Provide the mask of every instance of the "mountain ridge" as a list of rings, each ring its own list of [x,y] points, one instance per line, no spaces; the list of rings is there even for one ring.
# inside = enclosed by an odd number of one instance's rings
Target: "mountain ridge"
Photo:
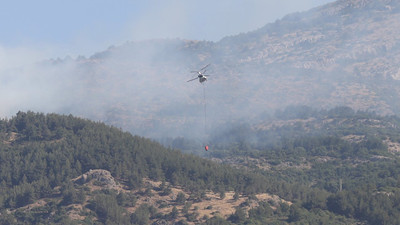
[[[372,1],[340,0],[303,12],[290,14],[257,30],[223,38],[218,42],[172,39],[163,39],[138,42],[128,42],[119,46],[113,46],[88,58],[81,58],[74,60],[56,60],[38,69],[29,79],[32,83],[23,92],[28,96],[37,96],[43,91],[34,87],[51,86],[45,99],[36,97],[27,102],[21,110],[31,110],[71,114],[105,122],[140,135],[154,138],[184,136],[199,137],[208,136],[204,134],[203,105],[207,101],[207,126],[209,131],[220,125],[241,120],[253,120],[261,115],[293,105],[305,105],[327,110],[339,106],[349,106],[357,110],[374,111],[383,115],[400,114],[400,67],[400,39],[400,20],[399,3],[395,1]],[[211,62],[207,72],[211,75],[208,82],[201,86],[197,82],[187,83],[192,77],[191,71],[201,68]],[[16,89],[20,84],[15,81]]]

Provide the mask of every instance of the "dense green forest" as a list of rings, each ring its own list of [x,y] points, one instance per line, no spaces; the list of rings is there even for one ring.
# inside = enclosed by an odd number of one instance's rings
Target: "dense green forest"
[[[74,178],[91,169],[104,169],[110,171],[114,177],[126,183],[129,188],[140,187],[143,178],[167,181],[174,185],[180,185],[189,191],[196,192],[207,189],[222,192],[229,190],[250,194],[265,190],[268,183],[266,178],[260,174],[237,170],[225,165],[221,165],[192,155],[185,155],[176,150],[166,149],[158,143],[131,134],[112,127],[71,116],[64,116],[52,114],[47,115],[30,112],[20,112],[10,120],[1,120],[0,125],[0,197],[0,209],[16,209],[31,203],[38,199],[54,195],[54,187],[66,185],[70,179]],[[27,219],[23,217],[22,221],[33,222]]]
[[[400,135],[400,119],[395,116],[379,116],[374,113],[362,112],[356,112],[347,107],[339,107],[326,111],[317,111],[307,107],[302,107],[295,109],[287,109],[277,114],[280,119],[288,121],[296,121],[287,125],[278,126],[263,130],[251,130],[247,127],[243,127],[250,131],[244,134],[252,133],[259,138],[257,142],[251,142],[251,138],[235,138],[242,141],[230,145],[231,151],[228,144],[220,154],[221,157],[228,157],[233,151],[236,155],[241,154],[246,158],[265,159],[264,164],[270,165],[272,169],[262,172],[271,180],[276,179],[287,182],[286,185],[268,191],[290,200],[309,210],[322,209],[351,218],[356,218],[368,224],[400,224],[400,206],[398,202],[400,195],[400,159],[397,150],[389,150],[388,143],[398,143]],[[238,146],[245,146],[246,151],[238,151]],[[296,184],[296,190],[291,187]]]
[[[400,224],[400,205],[396,202],[400,195],[400,166],[399,149],[389,149],[389,145],[396,145],[400,139],[400,119],[396,116],[382,116],[372,112],[355,111],[348,107],[337,107],[330,110],[317,110],[304,106],[288,108],[277,112],[263,121],[261,125],[239,124],[231,126],[215,135],[210,144],[213,150],[210,154],[229,164],[241,165],[245,168],[249,168],[264,175],[271,184],[267,187],[267,192],[276,194],[285,199],[293,201],[301,209],[308,209],[302,212],[312,212],[316,209],[324,210],[350,218],[354,218],[369,224]],[[190,153],[190,140],[181,140],[177,143],[184,143]]]
[[[378,116],[372,113],[353,111],[347,108],[336,108],[329,111],[315,111],[304,107],[302,114],[278,113],[285,120],[304,119],[313,123],[296,123],[268,129],[253,129],[249,126],[234,127],[227,131],[219,143],[215,142],[209,157],[218,157],[225,163],[218,163],[190,154],[184,154],[180,151],[164,147],[158,143],[100,123],[69,116],[28,112],[20,112],[10,119],[0,119],[0,224],[147,224],[155,220],[173,221],[177,212],[161,215],[154,206],[142,205],[133,213],[128,213],[124,207],[135,205],[135,196],[103,190],[92,193],[71,183],[72,179],[92,169],[106,169],[129,189],[142,188],[144,178],[167,182],[174,186],[181,186],[194,196],[202,196],[205,190],[212,190],[222,195],[229,190],[254,198],[256,193],[272,193],[294,204],[288,205],[283,203],[263,202],[246,212],[240,206],[228,219],[217,216],[201,220],[208,224],[400,224],[400,160],[396,152],[388,150],[388,140],[394,143],[400,140],[397,126],[400,119],[394,116]],[[66,214],[69,204],[83,203],[85,196],[91,199],[86,207],[90,212],[84,221],[73,221]],[[28,211],[23,208],[43,198],[54,200]],[[194,214],[187,213],[187,221],[198,222]],[[355,140],[345,138],[353,135],[363,138]],[[257,136],[256,142],[249,134]]]

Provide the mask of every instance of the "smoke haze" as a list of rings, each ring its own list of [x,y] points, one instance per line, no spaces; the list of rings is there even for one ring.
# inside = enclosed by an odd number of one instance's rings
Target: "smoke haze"
[[[399,70],[386,61],[388,56],[393,60],[399,58],[396,45],[382,47],[376,35],[386,33],[376,28],[391,29],[393,41],[386,39],[388,44],[396,41],[398,30],[387,25],[397,19],[397,11],[375,14],[376,20],[367,9],[366,14],[342,16],[344,12],[339,2],[307,12],[292,14],[254,31],[224,38],[217,42],[184,40],[176,38],[126,42],[118,47],[113,46],[88,58],[84,57],[42,60],[48,50],[38,51],[0,48],[0,73],[1,117],[10,117],[20,110],[25,111],[29,110],[47,113],[71,114],[107,123],[144,136],[157,138],[182,136],[207,140],[209,132],[228,123],[257,122],[261,115],[270,114],[276,110],[292,105],[307,105],[319,108],[330,108],[340,105],[349,105],[357,109],[378,111],[386,114],[397,113],[400,108],[396,102],[400,92],[392,78]],[[186,5],[176,0],[163,11],[164,5],[158,5],[150,15],[141,15],[143,20],[131,24],[134,35],[140,40],[141,31],[153,27],[167,30],[176,29],[172,32],[184,36],[192,24],[185,21],[199,8],[194,5]],[[207,73],[212,74],[203,86],[197,81],[185,82],[197,75],[189,72],[201,68],[208,63],[212,63]],[[357,26],[363,15],[375,29]],[[376,79],[367,73],[374,70],[379,74],[386,74]],[[352,33],[354,25],[360,29],[360,35]],[[210,13],[223,14],[222,12],[204,10],[204,14]],[[331,13],[330,17],[325,17],[324,12],[329,9]],[[361,52],[366,45],[370,50]],[[156,15],[160,18],[151,20]],[[392,8],[398,7],[394,2]],[[258,20],[257,16],[250,20]],[[171,13],[176,16],[168,17]]]

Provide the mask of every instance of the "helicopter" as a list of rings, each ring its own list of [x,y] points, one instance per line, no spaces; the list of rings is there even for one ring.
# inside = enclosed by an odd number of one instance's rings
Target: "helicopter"
[[[207,81],[207,77],[211,75],[207,75],[205,74],[206,72],[206,68],[211,64],[208,64],[202,68],[198,71],[191,71],[191,73],[197,73],[197,77],[196,77],[192,79],[187,81],[188,82],[198,79],[199,79],[199,82],[202,83],[206,81]]]

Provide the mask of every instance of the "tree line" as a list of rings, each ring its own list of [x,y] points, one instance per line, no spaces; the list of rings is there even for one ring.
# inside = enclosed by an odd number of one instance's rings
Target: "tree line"
[[[65,214],[63,206],[81,202],[87,194],[86,190],[74,188],[70,180],[92,169],[105,169],[111,171],[112,175],[132,189],[141,187],[143,178],[168,182],[172,185],[180,185],[195,196],[201,196],[204,190],[212,190],[220,193],[222,197],[226,191],[233,191],[250,196],[263,192],[275,194],[294,203],[290,206],[264,203],[245,214],[240,207],[227,220],[219,217],[207,218],[207,224],[263,224],[267,223],[276,224],[330,224],[345,224],[352,220],[365,221],[369,224],[398,224],[400,187],[400,177],[397,172],[400,167],[399,157],[388,152],[381,136],[366,136],[365,140],[355,143],[351,143],[337,136],[325,135],[282,139],[279,145],[268,148],[253,148],[248,145],[245,155],[235,143],[225,149],[224,158],[234,153],[256,158],[265,158],[271,166],[271,170],[251,169],[235,169],[227,165],[218,164],[194,155],[183,154],[178,150],[163,147],[158,143],[100,123],[65,115],[19,112],[13,118],[0,120],[0,214],[6,215],[6,209],[16,212],[2,217],[2,222],[15,220],[21,223],[39,224],[51,217],[54,223],[72,223]],[[134,214],[127,214],[124,207],[135,202],[135,197],[108,193],[97,193],[88,206],[94,212],[101,223],[112,224],[110,221],[132,224],[142,220],[145,225],[149,218],[172,219],[177,212],[167,215],[159,215],[156,210],[148,206],[143,206]],[[51,197],[58,194],[61,201],[48,203],[33,213],[25,213],[17,209],[32,203],[41,198]],[[309,169],[278,168],[283,163],[299,165],[305,160],[312,163]],[[196,220],[196,214],[187,214],[189,220]],[[343,190],[339,190],[339,180],[343,181]],[[383,130],[379,133],[391,134],[391,131]],[[327,157],[328,161],[318,160]]]

